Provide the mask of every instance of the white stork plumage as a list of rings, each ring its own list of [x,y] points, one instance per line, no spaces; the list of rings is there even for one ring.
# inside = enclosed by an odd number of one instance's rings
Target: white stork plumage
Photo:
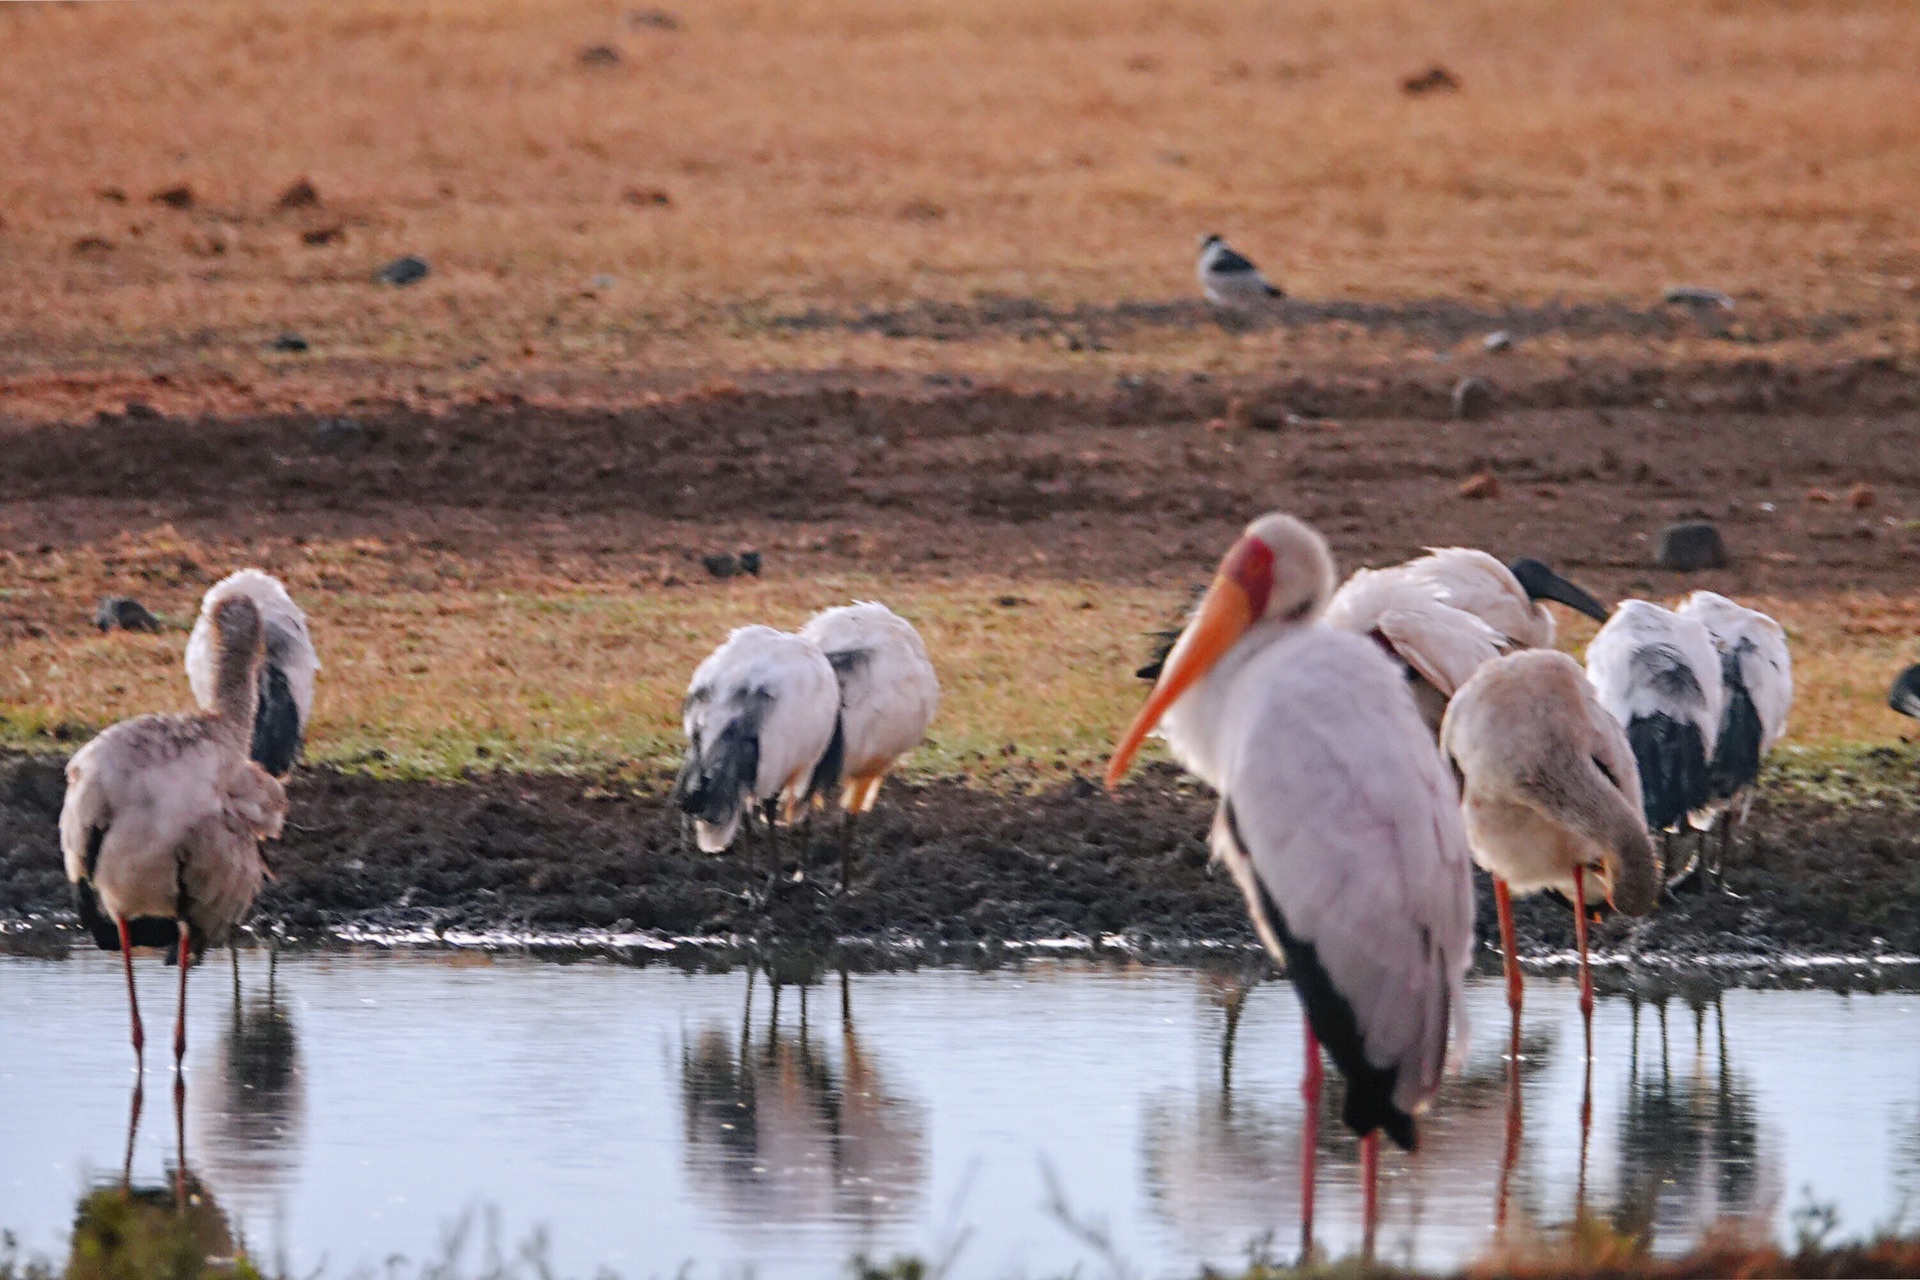
[[[1196,277],[1207,299],[1215,305],[1235,309],[1258,306],[1284,297],[1282,290],[1271,282],[1252,261],[1234,249],[1218,234],[1208,234],[1201,237],[1199,256],[1196,265]]]
[[[1711,798],[1709,769],[1725,703],[1720,660],[1711,635],[1700,621],[1638,599],[1623,601],[1586,649],[1586,670],[1601,705],[1624,727],[1637,765],[1646,823],[1651,832],[1671,832],[1690,812],[1703,807]]]
[[[213,619],[222,601],[240,596],[255,604],[263,624],[265,659],[261,670],[250,756],[268,772],[284,779],[298,758],[309,726],[319,663],[308,630],[307,619],[278,579],[258,569],[246,568],[227,576],[207,591],[186,648],[185,666],[196,701],[204,709],[213,709],[217,682],[217,641]]]
[[[812,640],[763,625],[740,627],[695,670],[683,706],[683,726],[689,742],[672,794],[680,810],[692,819],[699,849],[716,853],[729,847],[749,809],[759,810],[771,829],[775,821],[794,822],[811,796],[828,791],[839,779],[842,751],[838,683],[828,658]],[[779,855],[769,839],[771,871],[777,880]]]
[[[1554,621],[1542,602],[1552,599],[1603,621],[1607,612],[1593,597],[1537,560],[1521,559],[1509,567],[1483,551],[1458,547],[1430,549],[1425,556],[1380,570],[1357,569],[1335,593],[1328,606],[1327,625],[1370,637],[1405,665],[1424,719],[1436,734],[1448,700],[1485,661],[1518,649],[1551,647],[1555,633]]]
[[[1416,1117],[1434,1098],[1446,1066],[1463,1051],[1466,1030],[1461,990],[1472,947],[1471,865],[1455,785],[1424,727],[1399,668],[1367,640],[1318,624],[1334,582],[1332,559],[1321,536],[1292,517],[1274,513],[1252,523],[1232,549],[1167,660],[1148,702],[1115,748],[1106,781],[1116,787],[1144,738],[1158,726],[1177,757],[1220,796],[1210,843],[1242,888],[1256,929],[1270,953],[1285,964],[1306,1011],[1308,1117],[1316,1117],[1322,1043],[1349,1082],[1343,1118],[1362,1139],[1368,1239],[1372,1238],[1379,1132],[1411,1150],[1417,1142]],[[1313,1137],[1304,1143],[1303,1224],[1310,1240]]]
[[[1522,999],[1510,897],[1546,889],[1560,890],[1573,904],[1581,974],[1581,1007],[1591,1053],[1592,984],[1587,951],[1586,904],[1604,900],[1631,916],[1652,910],[1660,887],[1660,867],[1642,815],[1642,799],[1633,752],[1619,722],[1600,704],[1577,662],[1555,650],[1524,650],[1487,663],[1453,696],[1442,727],[1440,745],[1461,779],[1463,818],[1475,861],[1494,877],[1515,1045]]]
[[[1772,617],[1713,592],[1695,591],[1675,611],[1704,625],[1720,659],[1724,704],[1710,759],[1708,802],[1691,815],[1691,824],[1708,833],[1717,821],[1720,828],[1720,847],[1711,865],[1703,868],[1703,877],[1724,881],[1724,863],[1734,824],[1743,817],[1765,756],[1784,736],[1793,696],[1791,658],[1784,629]]]
[[[847,821],[872,809],[885,776],[897,761],[920,744],[939,706],[939,682],[922,640],[910,623],[876,601],[825,609],[808,621],[799,633],[824,652],[838,679],[843,747],[841,805]],[[842,829],[841,888],[850,885],[852,832]]]
[[[190,714],[143,716],[115,724],[77,751],[67,766],[68,784],[59,823],[66,873],[74,885],[79,916],[102,949],[123,953],[135,1054],[143,1059],[144,1036],[133,981],[131,950],[134,945],[177,947],[180,997],[174,1044],[176,1068],[184,1054],[186,977],[190,959],[209,945],[220,946],[249,912],[267,870],[258,842],[280,835],[287,807],[282,785],[248,757],[263,650],[261,615],[249,598],[225,599],[215,610],[214,711]]]

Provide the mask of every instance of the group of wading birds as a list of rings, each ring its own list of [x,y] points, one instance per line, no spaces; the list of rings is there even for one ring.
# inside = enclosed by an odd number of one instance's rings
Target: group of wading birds
[[[1786,635],[1775,620],[1714,593],[1696,592],[1676,609],[1631,599],[1611,610],[1536,559],[1504,564],[1486,552],[1454,547],[1337,582],[1326,541],[1302,521],[1277,512],[1255,520],[1233,546],[1164,656],[1138,674],[1155,682],[1145,705],[1115,746],[1106,781],[1117,788],[1146,736],[1158,732],[1181,763],[1218,793],[1210,847],[1238,883],[1264,947],[1286,967],[1305,1009],[1307,1125],[1317,1121],[1323,1047],[1348,1082],[1342,1117],[1361,1140],[1367,1241],[1374,1237],[1379,1134],[1413,1151],[1419,1117],[1465,1050],[1463,986],[1473,944],[1472,864],[1494,876],[1516,1047],[1523,990],[1515,950],[1510,895],[1555,889],[1573,903],[1589,1061],[1593,996],[1587,953],[1588,910],[1602,903],[1633,916],[1653,910],[1663,885],[1693,874],[1710,891],[1766,752],[1783,734],[1793,691]],[[280,835],[288,807],[282,781],[301,751],[319,667],[304,614],[274,577],[247,568],[210,589],[186,648],[186,670],[201,713],[143,716],[111,726],[72,757],[59,834],[81,921],[103,949],[123,953],[136,1057],[144,1045],[130,955],[134,946],[164,947],[180,968],[174,1066],[184,1056],[186,971],[204,947],[225,945],[270,873],[260,842]],[[725,851],[746,826],[765,830],[772,886],[780,881],[776,827],[797,823],[837,788],[846,818],[870,811],[887,771],[922,740],[939,703],[937,676],[915,628],[882,605],[863,603],[824,610],[798,632],[742,626],[695,670],[684,704],[685,758],[672,792],[702,851]],[[1550,601],[1603,622],[1581,665],[1555,648]],[[1700,833],[1686,869],[1668,878],[1664,854],[1687,827]],[[1893,706],[1920,715],[1920,666],[1895,683]],[[1304,1141],[1304,1232],[1310,1240],[1315,1135]],[[840,889],[848,889],[850,845],[843,822]]]

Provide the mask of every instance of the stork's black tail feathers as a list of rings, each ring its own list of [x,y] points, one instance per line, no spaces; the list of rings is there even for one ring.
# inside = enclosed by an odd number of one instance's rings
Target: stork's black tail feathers
[[[1657,713],[1632,719],[1626,728],[1642,784],[1644,812],[1649,829],[1657,832],[1671,827],[1688,813],[1703,806],[1710,798],[1707,745],[1696,725]]]
[[[828,747],[810,777],[807,795],[809,799],[829,795],[839,783],[844,770],[845,752],[844,717],[837,714],[834,729]]]
[[[115,952],[122,950],[117,923],[101,908],[90,878],[97,864],[107,829],[99,826],[89,831],[85,864],[87,876],[73,883],[75,907],[82,925],[91,935],[101,950]],[[134,946],[164,949],[171,964],[178,941],[178,926],[176,920],[160,917],[137,917],[129,921],[129,935]],[[196,929],[192,938],[192,949],[197,956],[201,947]]]
[[[674,802],[684,814],[714,826],[723,826],[738,815],[753,791],[759,765],[759,716],[743,714],[728,722],[709,742],[690,741],[671,794]]]
[[[302,727],[287,675],[271,661],[262,664],[257,708],[250,754],[252,759],[270,774],[281,778],[290,772],[302,745]]]
[[[1746,685],[1739,675],[1737,654],[1723,655],[1728,703],[1722,722],[1709,771],[1709,792],[1712,799],[1722,800],[1731,798],[1756,779],[1760,770],[1762,728],[1757,710]]]

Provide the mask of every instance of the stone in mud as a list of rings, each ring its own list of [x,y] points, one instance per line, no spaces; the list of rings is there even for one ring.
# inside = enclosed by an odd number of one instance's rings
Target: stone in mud
[[[1656,544],[1655,563],[1660,568],[1683,572],[1725,567],[1729,559],[1721,534],[1715,525],[1709,522],[1687,522],[1668,526],[1660,531]]]
[[[1475,377],[1468,377],[1460,380],[1452,390],[1451,399],[1453,415],[1459,421],[1479,421],[1491,415],[1494,405],[1493,389],[1485,380]]]

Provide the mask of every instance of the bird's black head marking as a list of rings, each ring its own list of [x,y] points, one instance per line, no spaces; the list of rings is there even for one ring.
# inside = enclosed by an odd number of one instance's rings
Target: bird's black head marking
[[[1532,601],[1549,600],[1563,604],[1598,621],[1605,622],[1610,614],[1598,600],[1576,585],[1557,574],[1544,562],[1531,558],[1520,558],[1507,566]]]

